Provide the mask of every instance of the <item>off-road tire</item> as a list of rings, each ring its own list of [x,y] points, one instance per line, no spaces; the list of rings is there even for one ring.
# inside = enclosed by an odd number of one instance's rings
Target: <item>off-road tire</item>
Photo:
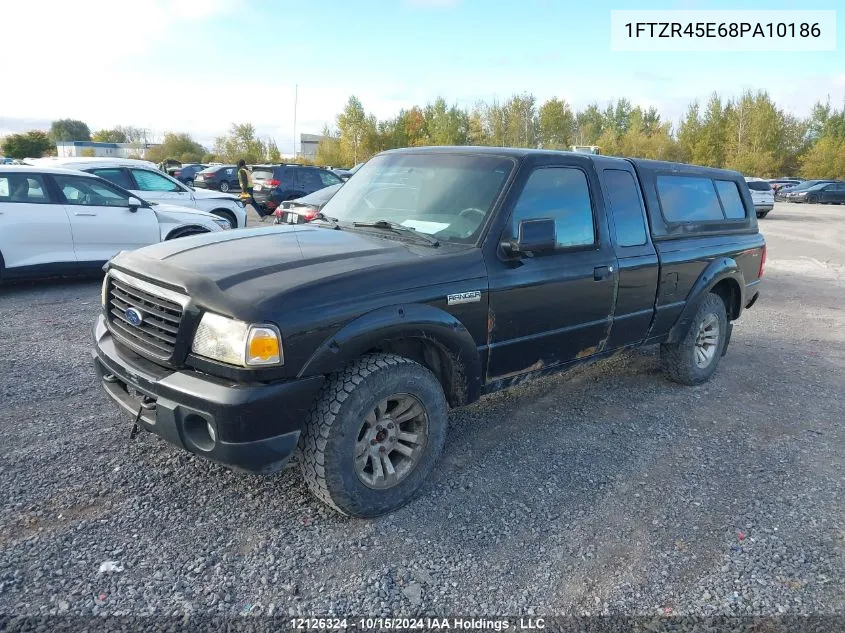
[[[299,443],[297,461],[310,491],[319,499],[343,514],[361,518],[371,518],[391,512],[405,505],[414,498],[433,469],[443,448],[447,429],[447,404],[441,385],[431,371],[414,361],[393,354],[371,354],[363,357],[328,378],[316,400]],[[412,471],[394,487],[378,490],[365,486],[354,469],[355,445],[364,417],[384,398],[397,393],[411,394],[420,401],[428,417],[428,439],[423,453]]]
[[[687,385],[695,385],[708,381],[715,371],[723,352],[726,341],[728,323],[725,305],[721,297],[710,292],[702,302],[694,318],[680,341],[662,344],[660,350],[662,368],[668,378],[675,382]],[[715,315],[719,324],[719,340],[713,357],[708,365],[702,368],[695,364],[695,342],[701,323],[711,314]]]

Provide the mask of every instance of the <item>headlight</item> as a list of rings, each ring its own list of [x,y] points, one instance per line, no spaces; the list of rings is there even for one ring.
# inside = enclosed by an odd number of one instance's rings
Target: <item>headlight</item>
[[[214,221],[217,224],[224,230],[228,230],[232,228],[230,222],[227,220],[223,218],[215,218]]]
[[[192,351],[198,355],[232,365],[249,367],[279,365],[283,364],[283,357],[280,334],[274,325],[252,325],[206,311],[202,318],[193,340]]]

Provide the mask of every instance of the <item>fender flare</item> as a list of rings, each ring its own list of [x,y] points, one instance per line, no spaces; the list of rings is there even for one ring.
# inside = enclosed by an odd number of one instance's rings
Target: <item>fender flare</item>
[[[468,330],[456,317],[438,308],[424,304],[399,304],[380,308],[360,316],[348,323],[319,346],[298,372],[298,378],[331,373],[373,349],[393,340],[404,339],[420,339],[434,344],[463,367],[463,375],[457,378],[465,382],[465,402],[470,403],[479,398],[482,370],[480,356],[475,342]]]
[[[745,282],[743,272],[734,259],[729,257],[721,257],[712,261],[699,276],[687,296],[684,308],[670,331],[666,342],[676,342],[681,339],[695,316],[703,300],[717,284],[729,278],[736,286],[739,299],[737,318],[741,312],[744,301]]]

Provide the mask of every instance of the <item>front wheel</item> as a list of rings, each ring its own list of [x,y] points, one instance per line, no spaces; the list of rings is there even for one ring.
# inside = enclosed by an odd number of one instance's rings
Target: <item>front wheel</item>
[[[316,497],[345,515],[370,518],[391,512],[407,504],[419,491],[434,467],[445,443],[447,423],[447,404],[441,385],[431,371],[414,361],[393,354],[372,354],[364,357],[329,378],[319,396],[300,441],[298,462],[308,487]]]
[[[230,190],[230,186],[228,182],[224,181],[222,181],[219,188],[221,192],[227,193]]]
[[[708,381],[717,368],[726,343],[728,324],[726,308],[722,298],[710,292],[701,304],[694,318],[683,337],[680,341],[661,345],[661,360],[663,369],[669,379],[682,384],[695,385]]]

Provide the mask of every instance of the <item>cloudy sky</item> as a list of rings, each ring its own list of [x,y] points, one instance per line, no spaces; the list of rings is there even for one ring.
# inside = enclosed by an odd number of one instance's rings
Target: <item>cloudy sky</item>
[[[253,122],[262,137],[274,137],[283,153],[292,152],[295,88],[298,84],[297,131],[319,133],[325,123],[331,123],[351,93],[358,96],[368,111],[386,119],[402,108],[431,101],[439,95],[462,106],[529,90],[541,100],[554,96],[565,97],[575,108],[624,96],[639,105],[656,105],[665,116],[676,122],[692,99],[705,100],[713,90],[730,97],[747,88],[768,90],[779,105],[799,115],[807,114],[815,101],[830,98],[837,106],[845,102],[845,44],[841,35],[836,52],[730,53],[639,53],[610,52],[610,9],[758,8],[764,10],[797,8],[794,3],[778,0],[737,2],[685,0],[654,2],[539,0],[506,1],[468,0],[16,0],[3,2],[3,41],[1,59],[0,134],[47,126],[52,119],[69,117],[85,120],[93,130],[122,124],[149,128],[159,135],[167,131],[187,131],[208,145],[234,122]],[[812,9],[836,9],[837,1],[817,0]],[[839,34],[844,32],[845,10],[837,16]]]

